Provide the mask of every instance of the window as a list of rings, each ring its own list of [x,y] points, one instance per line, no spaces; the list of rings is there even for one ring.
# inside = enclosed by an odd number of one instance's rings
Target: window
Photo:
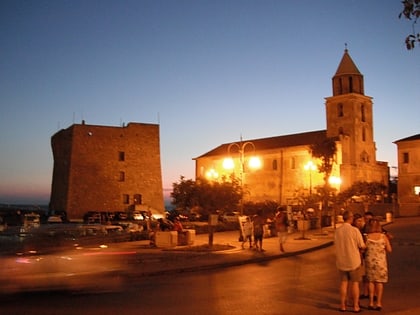
[[[119,161],[125,161],[125,152],[121,151],[119,153]]]
[[[404,152],[403,155],[403,162],[404,164],[408,164],[409,162],[409,154],[408,152]]]
[[[353,78],[351,77],[349,77],[349,93],[353,93]]]
[[[338,117],[342,117],[344,116],[344,112],[343,105],[342,103],[338,103],[337,108],[338,113]]]
[[[278,166],[277,164],[277,160],[273,160],[272,164],[272,168],[273,170],[277,170]]]
[[[420,197],[420,186],[416,185],[418,186],[414,186],[414,194]]]
[[[134,205],[135,204],[137,205],[142,204],[142,195],[140,194],[135,194],[133,197],[134,201]]]
[[[338,130],[339,135],[344,135],[344,132],[343,127],[339,127],[339,132]]]
[[[361,106],[361,121],[363,122],[367,121],[365,119],[365,106],[363,103]]]
[[[360,156],[361,162],[369,163],[369,156],[366,151],[363,151]]]
[[[121,182],[125,181],[125,172],[121,171],[119,173],[119,181]]]
[[[129,204],[129,195],[127,194],[123,194],[123,203],[125,204]]]
[[[291,160],[291,169],[295,169],[296,167],[296,161],[294,157],[292,157]]]
[[[366,129],[364,126],[362,129],[362,141],[364,141],[365,143],[366,139]]]

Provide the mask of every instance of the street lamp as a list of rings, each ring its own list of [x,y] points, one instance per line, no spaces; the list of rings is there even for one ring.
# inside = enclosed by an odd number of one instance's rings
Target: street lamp
[[[316,170],[317,168],[317,167],[311,160],[309,161],[308,161],[304,167],[305,170],[308,171],[309,171],[309,195],[312,195],[312,172]]]
[[[255,146],[252,142],[248,141],[246,142],[242,142],[242,137],[240,143],[231,143],[228,147],[228,158],[224,159],[223,163],[223,167],[226,169],[231,170],[235,168],[235,164],[233,159],[231,157],[231,151],[232,147],[236,147],[238,149],[240,165],[239,164],[240,170],[240,180],[241,194],[240,211],[241,217],[243,214],[243,175],[245,168],[245,147],[251,146],[253,150],[254,155],[249,158],[248,164],[249,168],[253,169],[257,169],[261,167],[261,161],[255,154]]]

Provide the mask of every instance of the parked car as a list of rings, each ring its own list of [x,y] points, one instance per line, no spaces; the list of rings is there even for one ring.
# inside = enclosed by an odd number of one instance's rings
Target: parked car
[[[238,221],[239,217],[239,213],[237,212],[227,212],[222,215],[222,221],[226,223],[233,222],[240,222]]]

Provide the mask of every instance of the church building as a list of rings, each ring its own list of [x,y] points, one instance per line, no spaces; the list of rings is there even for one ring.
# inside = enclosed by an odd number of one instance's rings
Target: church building
[[[348,188],[357,181],[378,182],[388,186],[389,174],[388,163],[376,161],[376,147],[373,128],[373,98],[364,94],[364,78],[351,58],[346,48],[332,80],[332,96],[325,97],[326,129],[322,130],[264,138],[242,140],[236,143],[225,143],[194,159],[196,167],[195,173],[196,179],[204,177],[213,180],[219,180],[230,177],[233,173],[241,182],[244,192],[244,200],[255,202],[274,201],[283,205],[295,204],[299,195],[311,194],[316,191],[316,187],[324,185],[324,174],[318,172],[316,167],[320,162],[311,156],[310,146],[330,138],[336,142],[337,152],[329,182],[338,192]],[[253,156],[258,156],[260,163],[256,169],[248,163],[253,161]],[[230,166],[226,165],[227,157],[231,158],[233,162]]]

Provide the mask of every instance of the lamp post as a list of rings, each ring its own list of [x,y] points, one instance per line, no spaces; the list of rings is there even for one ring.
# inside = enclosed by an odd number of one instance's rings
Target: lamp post
[[[304,169],[307,171],[309,171],[309,194],[311,197],[312,193],[312,172],[316,170],[317,168],[315,164],[310,160],[305,164]]]
[[[241,190],[240,211],[240,215],[243,216],[243,189],[244,185],[243,180],[243,175],[245,168],[245,149],[247,146],[251,146],[253,150],[254,155],[250,157],[248,164],[251,169],[256,169],[261,167],[261,162],[259,158],[255,154],[255,146],[251,141],[242,142],[242,137],[240,143],[231,143],[228,147],[228,158],[224,159],[223,164],[224,169],[234,169],[235,165],[233,160],[231,157],[231,151],[232,147],[236,147],[238,150],[240,165],[239,164],[240,170],[240,184]]]

